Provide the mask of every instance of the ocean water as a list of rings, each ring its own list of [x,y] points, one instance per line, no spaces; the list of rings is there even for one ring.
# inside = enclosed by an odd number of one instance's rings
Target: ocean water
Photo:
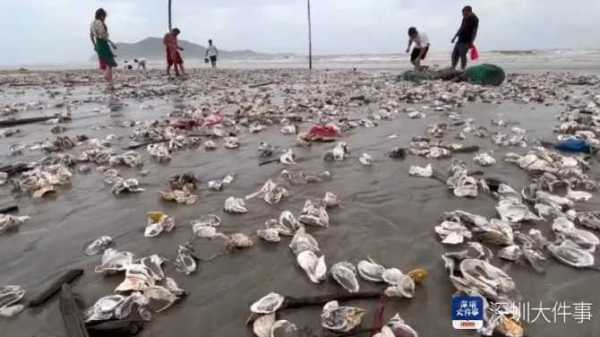
[[[490,63],[499,65],[510,71],[522,72],[567,71],[600,74],[600,49],[596,50],[589,49],[583,50],[559,50],[521,51],[481,51],[479,60],[470,64]],[[346,55],[317,55],[313,57],[313,68],[318,69],[362,69],[400,71],[410,68],[409,55],[404,53],[396,54],[368,54]],[[298,56],[269,58],[270,59],[228,59],[220,60],[219,67],[223,68],[236,69],[308,68],[308,56]],[[26,69],[37,70],[58,70],[91,69],[97,66],[95,62],[86,63],[52,64],[23,65]],[[450,50],[446,51],[435,50],[430,52],[423,64],[434,67],[444,68],[450,65]],[[184,55],[187,68],[208,68],[203,59],[194,55]],[[157,69],[165,66],[164,60],[149,60],[148,64],[149,68]],[[0,69],[17,69],[19,66],[9,67],[0,67]],[[124,60],[117,60],[122,68]]]

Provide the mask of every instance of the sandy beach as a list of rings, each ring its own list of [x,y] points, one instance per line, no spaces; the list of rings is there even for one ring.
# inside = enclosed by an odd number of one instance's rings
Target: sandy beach
[[[84,256],[84,245],[105,234],[113,238],[115,249],[132,252],[137,258],[157,253],[171,261],[176,258],[178,245],[191,241],[197,255],[206,258],[223,250],[223,241],[195,238],[189,221],[211,213],[222,218],[220,230],[226,234],[241,232],[254,239],[254,247],[232,252],[209,262],[198,262],[198,270],[189,276],[177,272],[171,262],[165,263],[164,269],[189,295],[164,312],[156,313],[139,336],[253,336],[246,324],[250,304],[272,291],[293,297],[344,292],[331,278],[315,286],[298,266],[286,236],[277,245],[257,239],[255,232],[286,209],[299,215],[306,199],[320,200],[328,190],[341,198],[341,207],[329,210],[330,227],[311,229],[329,266],[340,261],[356,262],[369,257],[384,265],[407,271],[419,267],[429,272],[412,299],[388,299],[385,308],[386,319],[397,313],[422,336],[476,336],[452,330],[450,304],[454,290],[440,255],[459,248],[443,246],[434,231],[444,213],[459,209],[491,218],[495,216],[496,198],[481,191],[476,198],[458,198],[438,180],[408,176],[410,166],[431,164],[435,170],[446,172],[453,159],[463,160],[470,169],[483,171],[482,177],[495,177],[519,191],[531,178],[530,173],[502,159],[510,152],[525,154],[540,140],[556,140],[557,116],[575,102],[592,102],[600,87],[595,74],[599,69],[586,63],[569,75],[569,65],[554,65],[525,72],[526,64],[515,62],[504,85],[494,88],[439,82],[412,83],[395,81],[404,66],[359,67],[358,71],[338,66],[311,72],[283,67],[276,69],[191,69],[187,80],[168,80],[160,70],[152,69],[146,76],[140,72],[116,72],[116,91],[107,93],[97,71],[7,71],[0,73],[0,119],[48,116],[70,112],[72,120],[55,124],[42,122],[0,129],[0,165],[35,162],[51,154],[42,150],[45,141],[81,135],[104,142],[115,154],[121,154],[147,122],[158,120],[159,127],[195,116],[224,115],[223,131],[239,138],[239,149],[225,149],[223,137],[212,137],[218,149],[206,152],[202,144],[210,137],[202,135],[172,153],[170,162],[156,162],[144,147],[136,150],[143,158],[143,168],[116,167],[121,177],[138,179],[145,192],[114,195],[97,165],[90,162],[91,172],[81,173],[79,161],[71,169],[71,182],[39,200],[24,192],[14,192],[10,182],[0,187],[2,196],[15,197],[20,214],[32,217],[15,231],[0,235],[0,285],[20,284],[30,295],[60,271],[81,267],[86,273],[73,286],[87,309],[123,281],[123,275],[106,276],[93,272],[102,256]],[[593,290],[600,280],[598,271],[574,269],[550,258],[545,274],[537,273],[525,263],[510,263],[495,257],[491,262],[513,278],[521,302],[551,306],[558,302],[592,302],[592,321],[525,324],[526,336],[598,336],[600,293]],[[397,147],[407,148],[414,137],[426,136],[430,125],[449,122],[453,113],[470,125],[486,127],[487,135],[480,137],[467,133],[465,140],[456,138],[466,124],[450,125],[440,141],[478,146],[498,160],[495,165],[483,168],[473,162],[474,153],[454,153],[451,158],[433,159],[410,154],[401,160],[389,158],[388,152]],[[13,318],[0,320],[2,336],[63,336],[64,330],[56,299],[40,309],[28,309]],[[322,155],[336,143],[298,144],[296,135],[283,135],[279,129],[291,119],[302,133],[319,121],[336,123],[345,127],[339,140],[347,143],[351,153],[345,161],[326,162]],[[279,204],[269,205],[260,198],[247,200],[248,214],[234,215],[223,212],[223,203],[230,195],[242,198],[257,191],[269,179],[280,180],[290,194]],[[159,191],[167,189],[170,176],[190,172],[200,180],[196,205],[181,205],[161,200]],[[320,306],[283,312],[280,317],[312,332],[306,336],[331,336],[319,326]],[[275,163],[259,166],[258,146],[263,142],[294,151],[298,164],[290,166]],[[175,218],[176,230],[153,238],[144,238],[147,211],[162,211]],[[280,177],[282,170],[314,174],[329,170],[331,179],[311,184],[293,184]],[[491,140],[495,132],[510,134],[513,126],[526,130],[526,146],[499,146]],[[367,310],[362,327],[372,327],[379,300],[351,302]],[[537,227],[547,238],[553,238],[550,220],[523,223],[522,233]],[[206,183],[233,173],[235,180],[221,191],[208,190]],[[55,153],[67,153],[76,158],[91,146],[88,139]],[[595,191],[592,200],[577,204],[576,211],[597,210],[600,203]],[[175,131],[186,139],[209,132],[207,127]],[[594,180],[600,179],[600,169],[594,156],[586,173]],[[358,159],[364,152],[374,157],[372,166],[362,166]],[[382,286],[361,280],[361,290],[381,290]],[[250,134],[249,126],[258,121],[266,129]],[[424,119],[410,119],[408,112],[424,112]],[[508,121],[508,126],[492,125],[491,120]],[[57,125],[66,128],[59,133],[50,132]]]

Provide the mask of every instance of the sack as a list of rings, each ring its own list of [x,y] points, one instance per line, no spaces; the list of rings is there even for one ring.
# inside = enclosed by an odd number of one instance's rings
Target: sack
[[[474,45],[473,45],[470,51],[470,57],[472,61],[475,61],[479,59],[479,53],[477,47]]]
[[[209,58],[205,58],[204,60],[207,65],[209,62]]]
[[[489,85],[498,86],[502,84],[506,77],[505,73],[503,69],[495,65],[489,64],[483,64],[479,65],[470,67],[465,71],[464,76],[469,83],[481,85]]]

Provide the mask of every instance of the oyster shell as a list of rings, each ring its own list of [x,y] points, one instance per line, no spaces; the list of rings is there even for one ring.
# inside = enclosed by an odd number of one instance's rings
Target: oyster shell
[[[271,314],[276,312],[283,304],[285,299],[284,296],[274,292],[272,292],[257,301],[250,306],[250,310],[254,313],[261,314]]]
[[[331,267],[330,272],[332,276],[337,282],[339,284],[350,293],[355,293],[360,290],[360,286],[357,277],[356,272],[356,268],[351,263],[347,262],[338,262]]]
[[[328,330],[339,332],[348,332],[354,329],[360,325],[362,321],[362,317],[365,315],[366,311],[358,307],[340,306],[337,301],[331,301],[324,305],[321,315],[321,325]]]
[[[225,212],[235,214],[240,214],[247,213],[248,211],[245,204],[244,200],[240,198],[230,197],[225,201],[224,208]]]
[[[102,236],[97,239],[93,241],[86,245],[84,249],[84,254],[88,256],[98,255],[112,245],[113,241],[111,237],[109,236]]]
[[[308,233],[307,234],[304,227],[300,227],[296,232],[289,245],[289,247],[295,255],[297,255],[302,252],[307,250],[311,251],[315,253],[319,252],[319,247],[318,243],[314,237]]]
[[[383,275],[386,270],[386,268],[378,264],[371,259],[367,260],[361,260],[357,265],[358,274],[365,280],[375,282],[384,282]]]
[[[305,271],[312,283],[320,283],[326,278],[327,268],[324,256],[318,257],[314,252],[309,250],[301,251],[297,256],[297,262],[300,267]]]

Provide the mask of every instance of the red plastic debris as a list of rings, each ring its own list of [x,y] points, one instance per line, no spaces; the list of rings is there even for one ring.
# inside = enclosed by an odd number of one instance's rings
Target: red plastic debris
[[[333,141],[337,138],[341,136],[341,133],[338,127],[330,124],[331,125],[316,125],[311,128],[307,133],[301,136],[302,139],[306,141],[317,141],[326,142]]]

